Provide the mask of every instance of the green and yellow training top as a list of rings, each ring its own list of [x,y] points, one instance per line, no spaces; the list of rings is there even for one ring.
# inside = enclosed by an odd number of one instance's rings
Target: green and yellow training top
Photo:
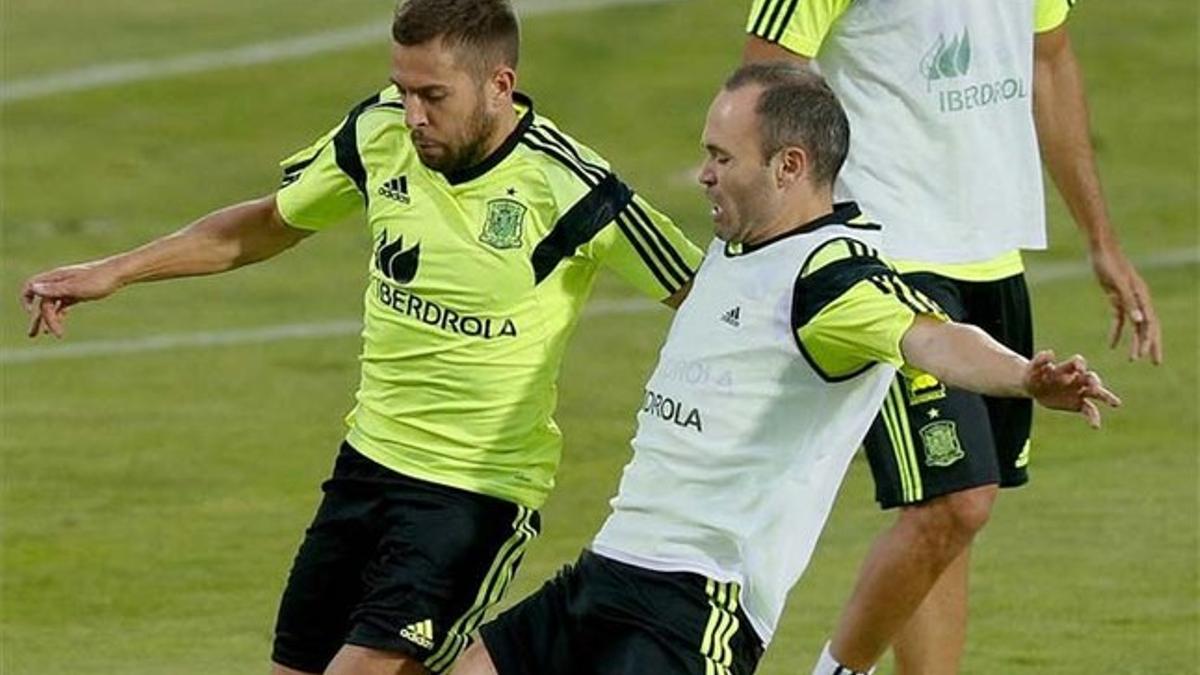
[[[702,254],[671,221],[634,193],[596,153],[562,133],[551,121],[535,113],[530,98],[514,96],[520,123],[499,149],[475,167],[443,174],[423,166],[411,142],[402,102],[392,86],[356,105],[339,125],[308,148],[283,161],[284,179],[277,196],[278,209],[288,224],[308,231],[327,228],[365,207],[373,247],[365,295],[361,378],[354,409],[347,415],[348,442],[366,456],[402,474],[538,508],[552,487],[561,452],[561,433],[552,418],[556,403],[556,380],[565,347],[601,266],[609,267],[648,298],[663,301],[690,281]]]

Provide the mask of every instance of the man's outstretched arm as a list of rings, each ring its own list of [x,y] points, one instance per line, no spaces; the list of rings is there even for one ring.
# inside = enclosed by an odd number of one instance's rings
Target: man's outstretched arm
[[[1160,322],[1156,314],[1148,286],[1124,254],[1111,223],[1101,187],[1092,146],[1083,79],[1065,24],[1035,36],[1034,96],[1033,105],[1038,138],[1045,165],[1079,228],[1086,235],[1094,271],[1113,308],[1113,323],[1110,336],[1111,346],[1115,347],[1127,322],[1132,324],[1131,358],[1150,357],[1154,363],[1161,363],[1163,354]]]
[[[277,208],[275,194],[214,211],[176,232],[129,251],[98,260],[61,267],[35,275],[24,283],[21,296],[24,307],[32,316],[29,332],[31,337],[48,332],[62,338],[64,331],[64,318],[69,307],[81,302],[101,299],[132,283],[217,273],[269,258],[296,244],[312,232],[291,227],[284,221]]]
[[[977,327],[918,316],[902,338],[901,349],[906,363],[925,372],[950,385],[992,396],[1031,398],[1047,408],[1081,413],[1094,429],[1100,426],[1101,418],[1097,401],[1116,408],[1122,401],[1104,387],[1098,374],[1089,370],[1083,357],[1077,356],[1055,364],[1053,351],[1041,351],[1032,359],[1027,359],[1007,349]]]

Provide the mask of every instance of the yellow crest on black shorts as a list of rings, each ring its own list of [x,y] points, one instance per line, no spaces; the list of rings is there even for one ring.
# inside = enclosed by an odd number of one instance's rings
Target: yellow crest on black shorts
[[[925,450],[925,464],[934,467],[944,467],[949,466],[965,456],[958,437],[956,423],[947,419],[924,425],[919,431]]]

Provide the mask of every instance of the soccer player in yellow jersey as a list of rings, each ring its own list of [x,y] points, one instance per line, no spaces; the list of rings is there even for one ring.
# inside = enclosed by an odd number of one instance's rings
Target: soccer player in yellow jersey
[[[1074,0],[755,0],[747,21],[746,60],[787,59],[816,65],[846,108],[852,131],[848,159],[835,190],[838,198],[857,200],[866,215],[884,224],[882,252],[893,260],[907,282],[938,302],[954,319],[979,326],[1013,350],[1029,357],[1033,344],[1032,324],[1020,250],[1046,247],[1041,160],[1088,240],[1095,276],[1114,307],[1113,346],[1128,323],[1132,329],[1131,358],[1163,359],[1160,327],[1147,286],[1122,251],[1109,220],[1091,148],[1083,86],[1065,24]],[[876,541],[834,636],[820,675],[866,669],[894,640],[899,674],[942,675],[957,672],[965,638],[970,541],[988,519],[998,487],[1015,487],[1026,483],[1032,408],[1028,401],[975,396],[928,378],[906,379],[893,391],[865,442],[881,506],[900,509],[896,524]]]
[[[103,298],[131,283],[221,272],[271,257],[364,208],[374,248],[369,261],[364,316],[361,380],[348,430],[321,505],[296,557],[280,607],[273,654],[274,673],[441,673],[449,667],[512,578],[526,546],[539,532],[538,509],[551,488],[561,449],[560,433],[553,420],[556,377],[568,338],[601,266],[611,268],[643,294],[675,306],[683,296],[701,256],[676,227],[624,184],[603,159],[536,113],[532,101],[515,90],[519,42],[517,20],[507,0],[411,0],[398,7],[393,27],[392,86],[362,101],[331,131],[283,163],[283,186],[274,194],[213,212],[173,234],[129,252],[36,275],[26,282],[22,296],[33,316],[30,335],[46,331],[62,336],[65,311],[76,303]]]

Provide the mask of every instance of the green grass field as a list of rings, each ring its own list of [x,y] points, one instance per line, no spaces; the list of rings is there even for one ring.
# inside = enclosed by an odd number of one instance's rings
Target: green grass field
[[[379,22],[380,43],[297,60],[230,68],[0,104],[0,176],[2,412],[0,426],[0,670],[4,675],[265,673],[277,594],[329,468],[356,381],[357,339],[350,335],[16,362],[26,322],[16,300],[21,279],[45,267],[121,250],[168,231],[216,206],[269,192],[277,182],[276,161],[310,141],[386,78],[388,3],[364,0],[329,3],[258,2],[154,3],[108,0],[79,5],[11,0],[0,3],[4,82],[129,59],[154,59]],[[1112,210],[1130,255],[1143,262],[1166,327],[1167,364],[1156,369],[1105,349],[1106,305],[1082,263],[1082,246],[1058,200],[1051,200],[1052,249],[1030,259],[1040,345],[1086,353],[1128,403],[1095,434],[1074,418],[1038,414],[1033,485],[1003,498],[976,549],[970,643],[963,672],[995,675],[1196,672],[1198,655],[1198,473],[1197,8],[1185,0],[1150,3],[1080,2],[1071,22],[1090,88],[1095,141]],[[698,136],[709,98],[739,55],[744,3],[691,1],[530,16],[526,22],[522,82],[543,112],[608,156],[630,181],[680,220],[698,240],[708,240],[707,207],[687,177],[700,156]],[[591,315],[581,323],[562,375],[559,419],[568,438],[559,487],[544,511],[545,532],[528,557],[509,599],[521,598],[585,545],[603,517],[627,449],[640,389],[670,317],[665,310]],[[75,309],[67,344],[356,319],[369,244],[359,223],[348,223],[267,264],[223,277],[138,287],[102,304]],[[872,536],[891,521],[875,509],[865,464],[856,461],[810,571],[793,594],[784,625],[760,671],[769,675],[808,672]],[[606,280],[597,297],[623,298],[626,288]]]

